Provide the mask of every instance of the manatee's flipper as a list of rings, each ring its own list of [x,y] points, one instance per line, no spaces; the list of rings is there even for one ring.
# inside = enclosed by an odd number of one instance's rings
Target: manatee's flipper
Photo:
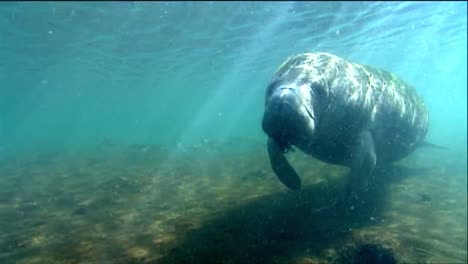
[[[358,197],[354,197],[357,196],[367,190],[368,184],[371,177],[376,164],[376,157],[374,143],[372,136],[368,130],[362,132],[357,136],[353,146],[351,150],[351,155],[350,164],[351,170],[348,177],[348,182],[345,188],[345,197],[342,197],[349,201]]]
[[[271,166],[273,170],[281,182],[289,188],[295,190],[301,189],[301,181],[299,176],[291,166],[284,155],[283,151],[279,145],[272,138],[268,138],[268,150],[270,161]]]
[[[427,141],[423,141],[421,142],[416,146],[419,148],[423,147],[432,148],[448,150],[448,148],[447,147],[434,144]]]

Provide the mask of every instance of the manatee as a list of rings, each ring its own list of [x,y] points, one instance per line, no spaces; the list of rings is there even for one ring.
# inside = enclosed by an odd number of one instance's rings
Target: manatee
[[[329,53],[318,52],[299,54],[288,59],[278,68],[266,89],[265,108],[261,127],[268,137],[268,151],[271,167],[281,182],[290,189],[297,190],[301,188],[301,179],[286,159],[284,153],[294,146],[312,157],[325,162],[349,167],[350,171],[347,177],[346,190],[348,195],[366,189],[375,167],[381,164],[389,164],[407,156],[423,143],[428,129],[429,117],[424,103],[413,87],[395,75],[384,70],[356,63]]]

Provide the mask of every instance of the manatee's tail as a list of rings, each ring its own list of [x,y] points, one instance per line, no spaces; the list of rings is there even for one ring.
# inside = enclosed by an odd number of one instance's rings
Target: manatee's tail
[[[448,148],[446,147],[434,144],[431,143],[427,141],[423,141],[417,145],[419,146],[417,147],[423,147],[432,148],[448,150]]]

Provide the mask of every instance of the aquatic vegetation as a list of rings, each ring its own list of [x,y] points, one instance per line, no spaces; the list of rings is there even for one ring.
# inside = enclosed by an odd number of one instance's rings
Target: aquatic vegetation
[[[395,264],[396,262],[395,258],[392,251],[388,249],[382,248],[381,246],[374,244],[363,244],[358,247],[355,251],[352,257],[352,262],[356,264]]]
[[[416,162],[409,160],[390,168],[382,168],[376,172],[377,178],[373,187],[351,213],[335,204],[337,194],[342,190],[347,169],[312,160],[295,151],[287,156],[304,177],[304,189],[298,192],[287,191],[276,179],[269,166],[263,144],[246,143],[232,151],[232,143],[217,142],[214,148],[200,153],[198,148],[171,155],[166,148],[152,147],[147,150],[148,156],[135,153],[135,146],[129,147],[112,145],[109,150],[100,145],[100,150],[55,156],[51,162],[29,162],[20,157],[15,165],[1,166],[0,215],[0,247],[7,250],[0,252],[0,263],[98,263],[105,261],[116,263],[339,263],[346,249],[349,256],[361,244],[377,244],[392,249],[396,259],[405,262],[446,260],[466,262],[466,191],[460,187],[460,182],[446,182],[446,174],[462,179],[464,175],[454,175],[467,169],[431,167],[426,169]]]
[[[351,240],[331,256],[331,263],[354,264],[396,264],[397,260],[392,249],[387,246],[375,243],[369,243],[362,240],[362,238]]]

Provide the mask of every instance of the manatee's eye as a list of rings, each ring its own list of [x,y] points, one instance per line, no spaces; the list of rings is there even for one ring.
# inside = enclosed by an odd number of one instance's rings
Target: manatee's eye
[[[271,82],[268,86],[266,90],[266,96],[267,98],[270,97],[276,87],[278,86],[279,82],[278,80],[275,80]]]

